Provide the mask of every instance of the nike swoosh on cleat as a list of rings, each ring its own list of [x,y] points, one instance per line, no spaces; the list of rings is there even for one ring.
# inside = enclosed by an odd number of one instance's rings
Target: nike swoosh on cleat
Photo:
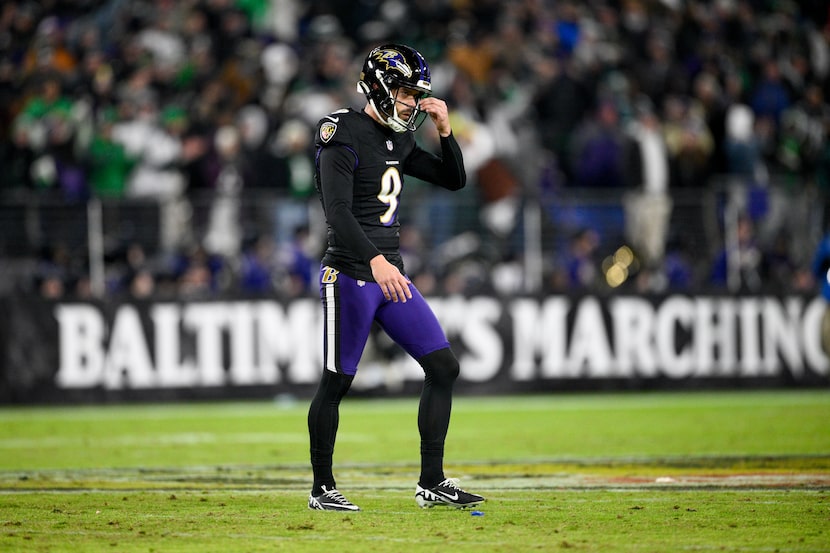
[[[452,501],[454,501],[458,500],[458,493],[456,493],[452,495],[447,494],[443,492],[436,492],[439,493],[443,496]]]

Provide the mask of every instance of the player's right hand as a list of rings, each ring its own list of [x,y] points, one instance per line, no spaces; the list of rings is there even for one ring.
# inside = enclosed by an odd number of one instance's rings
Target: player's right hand
[[[370,266],[374,280],[380,287],[386,299],[395,302],[405,302],[413,297],[409,286],[411,281],[404,276],[396,266],[392,264],[382,255],[378,255],[370,261]]]
[[[435,124],[440,136],[447,137],[452,131],[449,116],[448,108],[444,100],[433,97],[428,97],[420,100],[419,105],[420,109],[426,112]]]

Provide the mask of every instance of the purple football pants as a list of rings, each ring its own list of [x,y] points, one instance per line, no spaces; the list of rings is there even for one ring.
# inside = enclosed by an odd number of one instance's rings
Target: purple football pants
[[[436,317],[426,301],[413,284],[409,286],[413,297],[405,302],[386,300],[377,283],[356,280],[330,267],[322,266],[320,274],[320,292],[324,315],[324,366],[328,370],[349,375],[355,375],[372,326],[373,321],[377,321],[389,336],[416,360],[434,351],[449,347],[449,343]]]

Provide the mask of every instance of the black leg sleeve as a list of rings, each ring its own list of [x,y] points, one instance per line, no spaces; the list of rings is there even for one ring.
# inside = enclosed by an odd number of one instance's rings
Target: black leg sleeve
[[[311,403],[308,415],[308,425],[310,441],[310,456],[314,479],[312,494],[317,495],[322,494],[321,486],[326,485],[328,489],[337,488],[332,471],[332,460],[337,431],[339,423],[339,404],[348,391],[354,377],[324,370],[316,393]]]
[[[453,385],[459,374],[459,364],[455,356],[448,347],[426,355],[418,360],[425,372],[425,379],[419,405],[418,424],[421,440],[421,472],[419,484],[423,487],[430,488],[444,480],[443,465],[444,445],[449,425],[451,410]]]

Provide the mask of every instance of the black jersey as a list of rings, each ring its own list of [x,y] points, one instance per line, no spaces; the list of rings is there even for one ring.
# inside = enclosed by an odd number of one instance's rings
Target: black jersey
[[[369,261],[380,253],[404,272],[403,262],[399,252],[399,232],[398,209],[404,188],[404,173],[451,190],[458,190],[465,185],[466,180],[461,151],[453,135],[441,139],[441,156],[431,154],[417,145],[412,132],[397,133],[376,122],[365,113],[344,108],[325,117],[317,124],[315,183],[323,205],[328,226],[328,244],[323,263],[360,280],[373,281]]]

